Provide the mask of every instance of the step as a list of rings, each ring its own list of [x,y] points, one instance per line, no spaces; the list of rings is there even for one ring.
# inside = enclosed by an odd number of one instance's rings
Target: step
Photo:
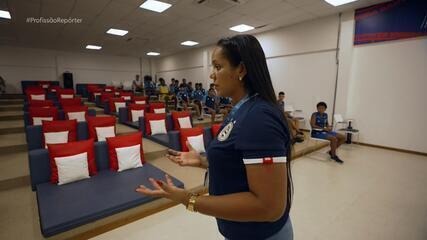
[[[6,134],[0,135],[0,156],[6,155],[12,153],[20,152],[25,151],[27,150],[27,146],[25,133],[13,133],[11,134]]]
[[[7,105],[0,105],[0,112],[9,111],[19,111],[23,109],[23,104],[9,104]]]
[[[18,104],[24,105],[22,104],[24,103],[23,99],[0,99],[0,106],[3,105]]]
[[[11,120],[7,121],[4,121],[0,122],[0,135],[18,133],[23,133],[25,130],[24,125],[24,121],[22,120]]]
[[[21,108],[21,110],[13,111],[0,111],[0,121],[20,120],[24,119],[23,118],[24,113]]]
[[[25,186],[29,186],[30,182],[29,172],[28,165],[28,151],[23,151],[21,152],[11,153],[5,154],[0,156],[0,191]]]
[[[0,97],[0,99],[7,99],[5,100],[12,99],[24,99],[24,95],[22,94],[1,94]]]

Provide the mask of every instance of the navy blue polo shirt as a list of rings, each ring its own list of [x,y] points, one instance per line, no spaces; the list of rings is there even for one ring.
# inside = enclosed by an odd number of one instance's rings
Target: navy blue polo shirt
[[[203,101],[204,95],[203,91],[199,90],[195,90],[193,93],[193,98],[196,100]]]
[[[188,101],[188,93],[184,91],[179,91],[177,94],[177,98],[180,100],[184,101]]]
[[[247,159],[265,158],[272,157],[283,157],[287,155],[287,147],[289,143],[289,139],[286,128],[284,117],[277,105],[272,105],[256,96],[244,103],[235,114],[232,119],[227,119],[221,127],[220,132],[231,121],[235,124],[227,139],[220,141],[217,136],[208,147],[207,154],[209,165],[209,191],[210,195],[223,195],[241,192],[248,192],[249,190],[245,166]],[[255,240],[268,238],[276,233],[283,227],[287,220],[289,214],[287,211],[277,222],[235,222],[217,218],[217,224],[222,235],[229,239],[236,239]]]
[[[215,95],[214,97],[206,96],[205,102],[205,106],[212,109],[215,109]]]

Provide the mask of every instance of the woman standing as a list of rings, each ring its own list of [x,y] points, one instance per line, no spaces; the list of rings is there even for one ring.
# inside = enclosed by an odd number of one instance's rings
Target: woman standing
[[[212,55],[213,72],[210,76],[213,80],[219,96],[232,98],[233,109],[224,122],[217,137],[212,141],[207,150],[207,158],[200,155],[190,148],[190,152],[177,152],[169,150],[168,158],[181,166],[188,166],[208,168],[209,176],[209,196],[199,196],[182,189],[175,187],[167,175],[165,181],[150,179],[154,190],[141,186],[136,190],[147,195],[169,198],[185,205],[188,210],[216,217],[219,230],[226,239],[238,240],[279,239],[284,240],[293,239],[293,232],[289,214],[292,197],[292,181],[290,169],[290,136],[283,113],[277,105],[273,88],[264,53],[257,39],[250,35],[238,35],[231,38],[226,38],[219,41]]]

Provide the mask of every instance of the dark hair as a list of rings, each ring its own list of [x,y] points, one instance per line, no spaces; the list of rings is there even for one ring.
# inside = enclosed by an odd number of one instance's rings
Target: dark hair
[[[249,95],[252,95],[258,93],[259,97],[263,99],[275,107],[282,112],[283,122],[286,127],[286,133],[289,140],[286,144],[288,162],[286,162],[287,170],[287,199],[286,212],[289,213],[292,204],[293,186],[290,161],[291,163],[291,143],[292,139],[287,122],[284,116],[284,111],[277,104],[276,95],[273,87],[264,52],[258,40],[253,36],[244,34],[242,35],[237,35],[230,38],[223,38],[217,42],[217,46],[222,48],[224,55],[228,60],[233,68],[242,64],[245,66],[247,73],[242,80]]]
[[[278,95],[284,95],[286,94],[282,91],[278,93],[280,94]]]
[[[316,108],[320,107],[321,106],[325,106],[323,107],[327,108],[327,104],[326,103],[322,101],[323,102],[319,102],[316,106]]]

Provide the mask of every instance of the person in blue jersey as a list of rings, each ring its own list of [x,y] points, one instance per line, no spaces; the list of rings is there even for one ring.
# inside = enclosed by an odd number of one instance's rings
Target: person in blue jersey
[[[159,179],[149,179],[152,186],[139,186],[136,191],[149,196],[164,197],[185,205],[188,210],[215,217],[220,232],[226,239],[235,240],[288,240],[293,239],[293,233],[291,221],[289,215],[292,199],[292,181],[290,165],[290,150],[291,142],[289,130],[283,112],[277,105],[274,91],[263,50],[257,39],[250,35],[238,35],[233,37],[221,39],[212,53],[212,60],[213,70],[210,77],[212,78],[219,96],[232,98],[233,110],[222,124],[218,135],[212,141],[208,147],[206,157],[196,152],[188,142],[190,152],[177,152],[169,149],[167,158],[181,166],[208,168],[209,195],[198,195],[187,190],[175,187],[169,176],[165,175],[165,180]]]
[[[209,88],[208,94],[205,98],[203,102],[204,102],[204,110],[206,114],[210,114],[211,116],[211,122],[214,123],[217,114],[223,114],[223,115],[227,114],[227,111],[225,109],[221,109],[219,103],[219,99],[216,95],[216,93],[215,89],[211,88],[210,90]]]
[[[188,111],[189,110],[188,107],[191,107],[195,109],[197,114],[198,120],[203,120],[201,110],[201,108],[196,104],[191,101],[190,102],[190,97],[184,84],[181,84],[179,88],[179,90],[176,96],[177,102],[180,103],[183,108],[184,111]]]
[[[205,96],[205,92],[203,88],[202,83],[196,83],[195,86],[195,88],[193,92],[192,97],[194,104],[195,104],[200,108],[198,109],[202,109],[202,103],[204,100]]]
[[[330,157],[338,163],[343,163],[343,161],[337,156],[336,152],[339,147],[345,142],[345,136],[336,132],[332,131],[332,127],[329,125],[327,112],[325,112],[327,108],[327,104],[324,102],[320,102],[316,105],[317,111],[312,114],[310,123],[312,128],[311,135],[313,138],[317,138],[329,140],[331,149],[328,153],[329,153]]]

